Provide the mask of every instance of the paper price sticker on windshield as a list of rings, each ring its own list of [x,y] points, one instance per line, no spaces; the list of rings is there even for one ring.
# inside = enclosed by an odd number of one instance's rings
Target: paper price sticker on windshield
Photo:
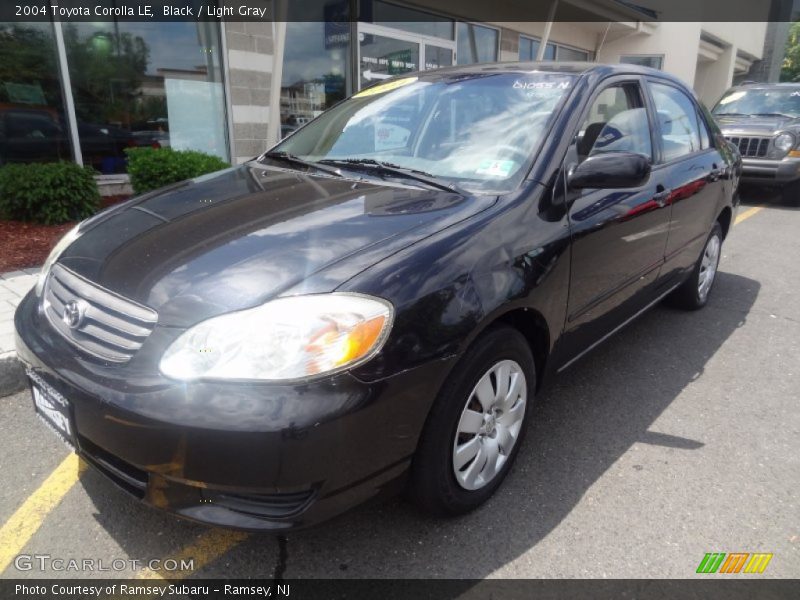
[[[484,175],[494,177],[500,177],[504,178],[508,176],[512,170],[515,164],[515,162],[511,160],[482,160],[475,172],[479,175]]]
[[[417,81],[418,77],[408,77],[384,83],[373,86],[355,94],[353,97],[356,98],[366,97],[383,93],[402,87]]]

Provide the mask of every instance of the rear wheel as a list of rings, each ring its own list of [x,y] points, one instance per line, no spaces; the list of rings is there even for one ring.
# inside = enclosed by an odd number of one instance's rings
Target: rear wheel
[[[412,466],[409,490],[410,498],[422,508],[437,514],[459,514],[472,510],[487,500],[500,485],[507,474],[519,450],[535,387],[534,360],[526,340],[516,329],[503,326],[494,328],[479,337],[465,354],[443,387],[431,411],[420,441]]]
[[[781,202],[786,205],[792,207],[796,207],[800,206],[800,181],[793,181],[784,185],[781,189]]]
[[[689,278],[668,297],[669,304],[689,310],[696,310],[705,306],[716,278],[721,252],[723,238],[720,224],[716,222],[707,240],[703,250]]]

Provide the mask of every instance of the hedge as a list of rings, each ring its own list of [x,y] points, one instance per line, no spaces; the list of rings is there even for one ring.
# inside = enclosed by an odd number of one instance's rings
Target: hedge
[[[9,164],[0,168],[0,216],[7,219],[39,222],[49,225],[84,219],[96,212],[100,204],[100,195],[94,178],[95,170],[69,162],[51,163]]]
[[[185,150],[177,151],[170,148],[161,148],[142,147],[125,149],[128,159],[128,171],[134,192],[138,194],[229,167],[230,165],[217,157],[197,151]]]

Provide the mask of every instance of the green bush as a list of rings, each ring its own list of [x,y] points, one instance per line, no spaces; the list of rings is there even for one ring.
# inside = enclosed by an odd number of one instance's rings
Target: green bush
[[[40,222],[48,225],[83,219],[93,214],[99,208],[100,196],[94,177],[95,170],[68,162],[51,163],[11,164],[0,167],[0,216],[8,219]]]
[[[230,165],[217,157],[200,152],[188,150],[176,151],[169,148],[160,148],[143,147],[125,149],[128,157],[128,171],[134,192],[138,194],[229,167]]]

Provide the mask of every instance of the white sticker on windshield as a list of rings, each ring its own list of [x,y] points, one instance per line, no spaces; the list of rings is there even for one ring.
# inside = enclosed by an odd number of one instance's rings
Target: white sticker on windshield
[[[560,89],[564,90],[569,88],[571,84],[570,80],[563,79],[555,81],[544,81],[540,80],[532,81],[525,81],[515,80],[513,86],[514,89],[523,89],[527,90],[540,89]]]
[[[514,168],[516,164],[515,161],[509,160],[496,160],[484,159],[479,164],[475,172],[479,175],[484,175],[492,177],[500,177],[504,178],[508,176]]]
[[[745,91],[737,91],[722,99],[719,103],[720,105],[724,105],[737,100],[741,98],[748,93]]]

